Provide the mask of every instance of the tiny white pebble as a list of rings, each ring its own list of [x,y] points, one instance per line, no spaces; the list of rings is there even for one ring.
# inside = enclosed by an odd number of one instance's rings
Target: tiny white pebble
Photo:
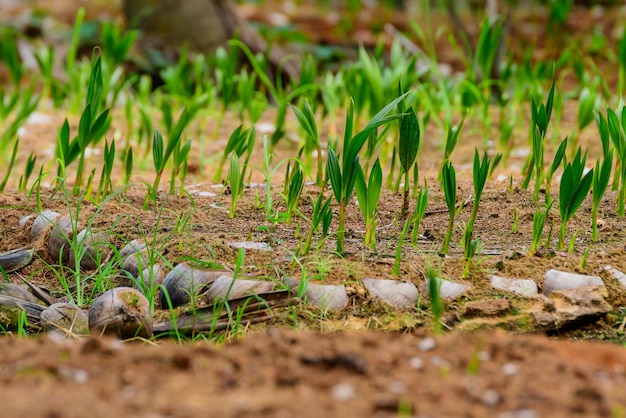
[[[420,351],[425,352],[429,351],[435,348],[437,344],[436,345],[436,341],[432,338],[428,337],[423,339],[418,343],[418,347]]]
[[[502,365],[501,370],[504,375],[513,375],[517,374],[518,370],[518,366],[516,364],[512,363],[506,363]]]
[[[498,418],[537,418],[538,416],[535,411],[528,409],[520,409],[522,410],[518,410],[503,412],[498,415]]]
[[[404,383],[400,381],[393,381],[389,384],[388,388],[391,393],[400,395],[405,393],[406,391],[406,387]]]
[[[415,356],[416,357],[412,357],[409,361],[410,367],[417,370],[421,370],[422,369],[424,364],[423,360],[419,357]]]
[[[356,389],[353,384],[345,383],[339,383],[331,388],[331,394],[334,399],[341,401],[346,401],[351,399],[356,396]]]
[[[484,393],[482,397],[482,400],[485,405],[490,406],[494,406],[498,403],[499,403],[501,398],[499,393],[495,390],[491,389],[487,389]]]
[[[483,351],[479,351],[477,354],[478,359],[482,362],[490,361],[491,359],[491,354],[487,351],[481,350]]]

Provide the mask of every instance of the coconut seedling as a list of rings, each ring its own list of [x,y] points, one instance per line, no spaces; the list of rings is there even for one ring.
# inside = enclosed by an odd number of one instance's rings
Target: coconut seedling
[[[586,174],[583,174],[585,168],[586,156],[586,152],[583,157],[580,146],[577,152],[571,163],[566,164],[564,172],[562,176],[559,193],[559,206],[561,221],[561,225],[559,239],[559,249],[563,250],[565,242],[566,230],[567,223],[574,215],[588,194],[593,181],[594,169],[589,170]]]
[[[163,138],[159,130],[155,130],[153,138],[152,150],[153,152],[153,161],[156,174],[153,184],[149,189],[143,204],[143,210],[147,210],[150,200],[156,202],[157,192],[161,179],[162,175],[169,160],[181,139],[182,132],[187,123],[187,110],[185,106],[177,123],[171,130],[171,134],[167,143],[167,147],[164,150]]]
[[[442,179],[445,198],[449,215],[449,219],[442,247],[440,253],[444,255],[448,253],[456,211],[456,173],[451,161],[447,161],[442,168]]]
[[[359,164],[359,153],[369,135],[378,127],[401,117],[402,115],[387,115],[409,93],[405,93],[391,102],[377,113],[360,132],[353,136],[354,105],[351,100],[348,108],[340,163],[336,151],[330,146],[328,150],[327,171],[335,198],[339,204],[339,223],[337,233],[337,253],[344,254],[345,218],[346,206],[351,198]]]
[[[332,211],[330,205],[333,198],[324,199],[323,187],[316,200],[311,199],[312,206],[311,225],[300,254],[307,255],[311,245],[313,235],[322,225],[322,238],[320,242],[323,243],[328,231],[332,217]]]
[[[592,196],[592,239],[594,243],[598,240],[598,234],[597,217],[599,205],[607,189],[612,169],[612,150],[609,150],[601,165],[599,160],[596,160],[593,177]]]
[[[120,338],[125,339],[139,337],[148,338],[152,337],[152,315],[149,302],[145,296],[139,291],[132,288],[120,287],[108,290],[96,300],[90,308],[88,316],[89,329],[92,333],[114,335]]]
[[[479,205],[490,170],[491,160],[485,151],[481,162],[477,148],[475,151],[473,165],[473,179],[474,197],[472,209],[463,237],[464,253],[464,258],[466,262],[464,273],[464,277],[468,277],[470,261],[473,257],[478,244],[473,238],[473,231],[475,222],[478,212]]]
[[[371,170],[368,181],[366,181],[365,175],[361,166],[357,166],[357,172],[355,184],[355,188],[358,205],[365,220],[366,229],[364,241],[364,244],[373,248],[375,247],[376,239],[375,235],[377,222],[377,212],[382,186],[382,171],[379,160],[377,158]]]
[[[522,188],[527,188],[534,173],[535,181],[534,200],[537,202],[544,174],[544,144],[547,131],[551,118],[553,107],[555,91],[555,74],[554,74],[546,103],[537,104],[535,97],[531,97],[531,154],[527,162],[525,178],[522,184]]]
[[[543,234],[546,219],[549,212],[555,200],[551,200],[546,206],[544,211],[539,207],[536,208],[533,218],[532,237],[532,241],[529,250],[529,256],[534,256],[537,248],[541,245],[541,241]],[[549,241],[549,238],[546,240]]]
[[[311,155],[315,151],[317,160],[316,185],[321,185],[323,180],[323,158],[320,138],[315,118],[315,114],[307,99],[305,99],[302,109],[292,106],[294,112],[301,127],[306,132],[306,138],[304,146],[304,152],[307,157]]]
[[[401,168],[404,175],[404,179],[403,194],[404,198],[401,212],[401,216],[406,216],[409,205],[409,172],[416,159],[419,147],[420,139],[420,130],[419,125],[414,108],[411,106],[401,120],[400,128],[398,154]],[[415,170],[418,170],[416,165]]]

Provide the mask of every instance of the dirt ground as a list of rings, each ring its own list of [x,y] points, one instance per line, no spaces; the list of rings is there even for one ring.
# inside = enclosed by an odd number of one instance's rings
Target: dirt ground
[[[625,373],[626,353],[623,348],[605,344],[547,340],[537,336],[517,336],[496,332],[429,337],[420,332],[413,334],[358,332],[317,333],[270,328],[262,332],[253,332],[242,340],[218,347],[203,342],[182,344],[161,343],[157,345],[123,344],[108,340],[90,339],[79,342],[46,338],[34,339],[0,339],[0,351],[3,416],[64,417],[94,416],[183,417],[213,416],[234,417],[404,416],[429,417],[622,417],[626,411]]]
[[[393,309],[363,294],[360,280],[367,277],[390,278],[400,227],[396,219],[403,198],[386,190],[380,206],[376,249],[362,247],[364,223],[354,201],[348,208],[346,257],[337,257],[332,235],[317,252],[294,263],[292,257],[307,232],[307,222],[268,223],[263,212],[264,188],[249,187],[238,204],[236,219],[228,218],[229,195],[211,180],[218,154],[236,123],[226,122],[216,140],[191,153],[198,168],[190,177],[186,196],[168,196],[163,192],[156,208],[141,210],[146,188],[140,180],[153,180],[149,168],[139,168],[132,187],[117,194],[100,208],[85,200],[77,211],[77,200],[43,189],[44,208],[67,213],[109,235],[117,249],[134,238],[145,238],[171,266],[190,258],[221,263],[233,270],[238,252],[228,244],[239,240],[269,243],[273,252],[246,251],[243,273],[260,279],[309,276],[313,283],[348,285],[350,305],[340,311],[327,313],[305,306],[278,312],[272,320],[217,337],[178,341],[168,340],[120,342],[88,337],[68,339],[42,334],[21,338],[11,333],[0,338],[0,398],[2,416],[65,417],[103,416],[172,417],[221,416],[243,417],[336,416],[494,417],[626,417],[626,354],[624,344],[626,293],[603,269],[607,263],[626,272],[625,221],[614,213],[614,192],[608,193],[599,208],[603,225],[599,243],[591,243],[590,198],[569,224],[568,234],[579,231],[574,253],[556,251],[558,211],[554,206],[547,222],[555,227],[551,242],[534,257],[527,256],[535,207],[531,192],[519,189],[522,154],[512,157],[508,167],[497,169],[483,196],[475,229],[483,245],[468,282],[474,288],[458,300],[445,302],[444,321],[447,327],[443,335],[432,335],[433,322],[427,298],[411,309]],[[530,332],[521,324],[469,333],[461,332],[463,305],[473,301],[518,298],[489,287],[488,274],[535,279],[542,288],[542,276],[549,268],[599,275],[606,281],[612,311],[599,321],[556,332]],[[430,126],[420,153],[420,175],[432,186],[427,215],[420,226],[422,237],[416,246],[404,244],[400,278],[423,287],[428,262],[450,280],[460,280],[464,265],[459,244],[470,207],[460,213],[448,257],[438,257],[448,217],[442,192],[437,188],[435,161],[441,161],[440,132]],[[18,224],[21,218],[36,212],[36,203],[25,194],[14,192],[15,183],[0,198],[0,253],[28,244],[28,228]],[[52,157],[54,139],[65,114],[44,111],[45,121],[28,125],[21,138],[25,153],[36,151],[41,161]],[[32,243],[36,250],[34,262],[7,278],[19,284],[19,274],[59,296],[63,294],[44,238]],[[483,145],[478,122],[469,121],[453,159],[458,171],[460,200],[471,195],[471,157],[474,147]],[[581,132],[580,143],[589,147],[589,162],[600,152],[594,125]],[[577,102],[569,101],[560,128],[563,134],[575,130]],[[307,186],[300,207],[305,218],[311,215],[310,201],[320,190]],[[277,148],[275,161],[295,154],[296,144],[286,141]],[[279,172],[273,181],[276,207],[284,210]],[[70,20],[76,7],[60,1],[58,12]],[[514,137],[525,148],[527,131],[521,126]],[[584,26],[583,13],[574,14],[574,25]],[[112,130],[126,129],[119,114]],[[251,163],[261,164],[259,143]],[[518,232],[512,232],[515,210],[519,218]],[[88,295],[93,288],[89,275],[84,276]],[[291,114],[288,123],[294,138],[295,120]],[[264,116],[264,121],[274,121],[271,109]],[[264,181],[256,170],[252,182]],[[587,265],[579,267],[587,250]],[[111,285],[119,284],[116,277],[109,278]],[[243,9],[253,18],[255,10]],[[86,164],[97,165],[96,156]]]

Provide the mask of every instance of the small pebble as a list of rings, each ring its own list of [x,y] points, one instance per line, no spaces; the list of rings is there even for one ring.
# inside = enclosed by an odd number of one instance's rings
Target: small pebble
[[[416,370],[420,370],[422,369],[424,364],[423,360],[419,357],[415,356],[410,359],[409,362],[410,367]]]
[[[331,388],[331,396],[335,399],[341,401],[348,401],[356,396],[356,389],[353,384],[347,383],[339,383]]]
[[[425,352],[433,350],[436,346],[437,345],[435,340],[433,339],[435,338],[428,337],[423,339],[418,343],[418,347],[420,351]]]
[[[500,413],[497,417],[500,418],[537,418],[538,414],[534,411],[529,409],[520,409],[522,410],[509,411]]]
[[[67,377],[73,380],[78,383],[86,383],[89,378],[87,371],[81,369],[64,366],[60,366],[58,370],[59,374],[63,376]]]
[[[477,355],[478,359],[482,362],[486,362],[491,360],[491,354],[487,351],[482,350],[477,353]]]
[[[484,393],[482,397],[482,400],[485,405],[492,407],[499,403],[501,398],[499,393],[495,390],[491,389],[487,389]]]
[[[516,364],[512,363],[506,363],[502,365],[501,370],[504,375],[513,375],[517,374],[518,370],[518,366]]]
[[[406,387],[404,383],[396,380],[397,381],[393,381],[389,384],[388,391],[394,394],[400,395],[404,394],[406,391]]]

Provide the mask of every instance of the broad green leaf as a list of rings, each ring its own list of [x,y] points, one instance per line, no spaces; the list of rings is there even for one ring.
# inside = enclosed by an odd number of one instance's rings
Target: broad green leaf
[[[480,159],[477,148],[475,148],[474,160],[473,165],[473,181],[475,197],[474,198],[476,202],[479,202],[489,173],[490,163],[490,159],[485,151],[482,161]]]
[[[568,141],[568,137],[566,137],[561,143],[558,148],[556,152],[550,167],[550,176],[556,172],[562,161],[566,150]]]
[[[610,141],[607,121],[601,112],[594,112],[596,124],[600,137],[602,145],[603,152],[603,156],[606,158],[607,153],[610,145]]]
[[[155,168],[157,172],[162,172],[165,164],[163,160],[163,139],[161,134],[159,130],[155,130],[153,138],[153,144],[152,148],[153,152],[153,159]]]
[[[571,199],[568,211],[568,220],[573,216],[589,193],[593,178],[593,168],[585,174],[575,191]]]
[[[620,125],[618,118],[615,112],[611,109],[607,107],[607,120],[610,137],[614,147],[617,151],[617,153],[621,155],[623,146],[622,143],[622,137]]]
[[[88,136],[88,143],[92,143],[98,140],[104,136],[110,125],[109,113],[109,109],[106,109],[100,114],[92,125],[89,131]]]
[[[416,158],[419,146],[420,136],[420,130],[418,121],[413,107],[410,107],[406,115],[402,117],[400,126],[399,145],[398,151],[400,162],[404,172],[408,172]]]
[[[78,141],[81,149],[84,149],[87,145],[88,138],[91,125],[91,114],[92,116],[91,107],[91,103],[88,103],[84,109],[79,122],[78,131]]]
[[[549,120],[548,119],[546,109],[544,104],[542,103],[539,107],[537,113],[536,125],[538,126],[543,136],[544,135],[547,129],[547,128]]]
[[[376,213],[381,193],[382,185],[382,171],[380,163],[378,159],[377,159],[374,164],[370,173],[367,192],[367,201],[368,211],[371,217]]]
[[[367,189],[366,181],[364,173],[362,168],[360,164],[356,170],[355,187],[355,192],[359,208],[364,218],[367,220],[369,212],[368,208]]]
[[[574,177],[574,172],[573,168],[571,164],[567,164],[563,173],[561,180],[559,192],[559,211],[562,222],[569,219],[569,214],[570,202],[572,199],[576,184]]]
[[[337,157],[335,151],[329,147],[328,149],[327,170],[328,176],[330,180],[334,195],[338,203],[342,202],[341,201],[342,193],[342,181],[341,174]]]
[[[612,169],[612,151],[609,151],[603,161],[601,166],[599,160],[596,160],[596,163],[594,171],[593,184],[592,194],[594,203],[597,205],[606,191],[609,181]]]
[[[229,177],[229,181],[231,193],[234,199],[238,198],[242,190],[240,190],[241,182],[241,171],[240,167],[239,158],[237,154],[233,153],[231,157],[230,166]]]
[[[546,128],[549,121],[550,121],[553,107],[555,91],[555,77],[556,75],[553,67],[553,76],[551,85],[549,93],[546,104],[546,115],[547,119]]]
[[[454,212],[456,208],[456,175],[455,170],[450,161],[448,161],[443,167],[442,173],[443,179],[444,191],[446,202],[447,207],[449,212]]]
[[[242,134],[243,129],[243,125],[239,125],[231,134],[224,149],[224,158],[229,155],[232,151],[241,149],[240,145],[243,138],[245,134]]]
[[[180,141],[183,129],[187,123],[187,111],[186,107],[184,107],[178,122],[172,131],[172,135],[168,140],[167,147],[163,155],[164,163],[169,159],[173,151],[178,145]]]

